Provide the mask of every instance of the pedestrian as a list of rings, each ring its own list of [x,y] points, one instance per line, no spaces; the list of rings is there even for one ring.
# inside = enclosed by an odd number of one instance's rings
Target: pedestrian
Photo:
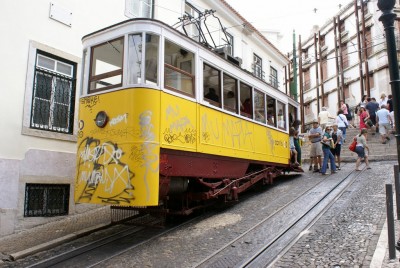
[[[334,148],[331,148],[331,151],[335,158],[336,167],[339,171],[340,170],[341,160],[340,156],[341,154],[341,146],[344,140],[342,131],[339,129],[338,124],[334,124],[332,127],[331,136],[333,140],[334,144]]]
[[[317,120],[313,120],[312,125],[313,125],[311,129],[309,131],[309,136],[308,136],[311,143],[310,154],[310,163],[309,172],[310,170],[311,172],[313,163],[314,163],[314,172],[319,172],[322,165],[321,154],[322,156],[322,145],[320,142],[322,138],[323,133],[321,128]]]
[[[336,121],[335,119],[335,124],[336,124],[343,134],[343,142],[345,142],[346,136],[346,134],[347,128],[349,124],[346,117],[344,115],[342,110],[339,110],[337,114]]]
[[[387,135],[389,134],[391,129],[391,125],[392,119],[389,112],[386,108],[386,105],[382,105],[380,110],[376,112],[377,124],[379,127],[379,132],[381,136],[382,144],[386,144],[386,140],[390,140],[389,136]]]
[[[318,121],[321,128],[324,129],[329,122],[329,119],[334,119],[336,118],[332,116],[327,109],[327,107],[322,107],[322,108],[318,116]]]
[[[323,135],[322,142],[323,140],[322,149],[324,156],[321,170],[321,174],[323,175],[327,175],[326,170],[327,170],[328,160],[330,161],[331,171],[332,174],[337,172],[336,170],[335,159],[331,151],[331,146],[329,145],[332,141],[332,138],[330,134],[331,129],[330,125],[325,128],[325,132]]]
[[[368,130],[365,128],[364,127],[356,137],[357,144],[355,149],[355,153],[356,151],[358,157],[356,162],[356,166],[355,170],[358,171],[362,170],[359,168],[362,160],[364,159],[367,169],[370,169],[368,158],[369,150],[369,148],[367,144],[367,136]],[[367,150],[368,154],[364,151]]]
[[[388,98],[386,108],[390,111],[388,112],[393,112],[393,101],[391,93],[389,96],[388,94]]]
[[[296,131],[294,136],[294,140],[295,148],[297,152],[297,161],[301,166],[302,162],[301,160],[302,158],[301,149],[299,133],[301,122],[300,120],[296,119],[293,123],[292,125],[293,127]]]
[[[384,105],[386,106],[388,98],[387,98],[385,93],[382,93],[380,97],[379,106],[381,109],[383,104]]]
[[[364,106],[361,106],[360,109],[359,120],[360,118],[359,122],[360,120],[359,126],[360,130],[364,128],[368,128],[367,123],[366,125],[368,118],[369,120],[369,115]]]
[[[291,162],[294,162],[294,165],[300,165],[298,161],[297,160],[297,156],[298,154],[295,147],[294,138],[296,131],[292,126],[289,130],[289,141],[291,156]]]
[[[376,111],[380,110],[379,109],[379,105],[374,97],[372,97],[365,107],[368,112],[369,116],[369,117],[374,127],[376,124]],[[374,136],[376,131],[377,133],[377,128],[376,128],[372,133]]]

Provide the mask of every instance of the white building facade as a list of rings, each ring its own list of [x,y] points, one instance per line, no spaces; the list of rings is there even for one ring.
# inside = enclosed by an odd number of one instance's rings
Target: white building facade
[[[169,25],[176,25],[176,29],[183,30],[178,19],[190,14],[194,18],[204,11],[212,9],[226,29],[228,40],[216,20],[209,25],[216,40],[216,45],[223,56],[232,58],[244,68],[266,82],[283,91],[284,68],[290,61],[247,21],[223,0],[213,1],[176,0],[166,1],[148,0],[84,1],[71,0],[40,1],[17,0],[19,1],[3,1],[0,5],[5,13],[0,17],[1,25],[0,32],[3,37],[0,69],[3,77],[1,105],[0,166],[0,236],[11,234],[25,228],[78,213],[81,209],[73,201],[77,134],[78,130],[77,121],[81,79],[81,59],[82,51],[81,38],[87,34],[127,19],[137,17],[146,17],[160,20]],[[193,25],[187,25],[186,30],[196,40],[198,33]]]
[[[379,19],[381,13],[378,9],[375,1],[351,1],[337,14],[306,40],[300,39],[296,51],[298,57],[297,66],[297,86],[302,106],[301,117],[306,129],[310,126],[312,120],[317,119],[322,107],[327,107],[331,115],[336,115],[339,108],[339,104],[342,100],[353,108],[359,104],[363,96],[375,97],[378,102],[382,93],[391,94],[389,73],[386,49],[386,43],[383,26]],[[287,84],[293,82],[293,63],[287,70]],[[399,20],[394,23],[397,33],[399,28]],[[399,14],[400,9],[397,3],[394,11]]]

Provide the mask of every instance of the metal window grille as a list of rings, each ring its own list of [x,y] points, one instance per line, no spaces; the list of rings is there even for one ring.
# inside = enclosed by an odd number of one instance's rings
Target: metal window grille
[[[26,184],[25,192],[24,213],[24,217],[46,217],[68,215],[69,207],[69,200],[70,184]]]
[[[33,92],[32,108],[30,124],[31,128],[58,132],[72,134],[73,130],[74,107],[75,97],[75,78],[59,74],[36,66],[35,71],[34,87]]]

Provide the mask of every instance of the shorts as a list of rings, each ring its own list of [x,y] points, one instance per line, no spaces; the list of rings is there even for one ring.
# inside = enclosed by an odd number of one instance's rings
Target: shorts
[[[336,156],[340,157],[341,149],[341,144],[336,144],[335,148],[333,149],[331,149],[332,154],[335,156]]]
[[[357,154],[359,158],[364,158],[365,156],[365,148],[362,146],[356,146],[355,151]]]
[[[322,144],[318,141],[319,142],[311,143],[310,153],[310,157],[313,157],[322,156]]]
[[[379,133],[382,135],[388,134],[390,132],[391,128],[390,124],[389,123],[385,123],[383,124],[379,123]]]

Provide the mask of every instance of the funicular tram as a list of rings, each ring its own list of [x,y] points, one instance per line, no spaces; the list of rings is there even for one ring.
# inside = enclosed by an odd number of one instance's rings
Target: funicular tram
[[[289,112],[298,110],[298,104],[287,95],[222,57],[209,48],[193,40],[162,22],[148,19],[132,19],[111,26],[83,37],[84,52],[82,92],[79,104],[79,123],[75,202],[134,207],[158,207],[170,213],[187,214],[216,200],[237,200],[240,193],[257,183],[272,183],[273,179],[287,171],[303,171],[298,167],[291,164],[289,146]]]

